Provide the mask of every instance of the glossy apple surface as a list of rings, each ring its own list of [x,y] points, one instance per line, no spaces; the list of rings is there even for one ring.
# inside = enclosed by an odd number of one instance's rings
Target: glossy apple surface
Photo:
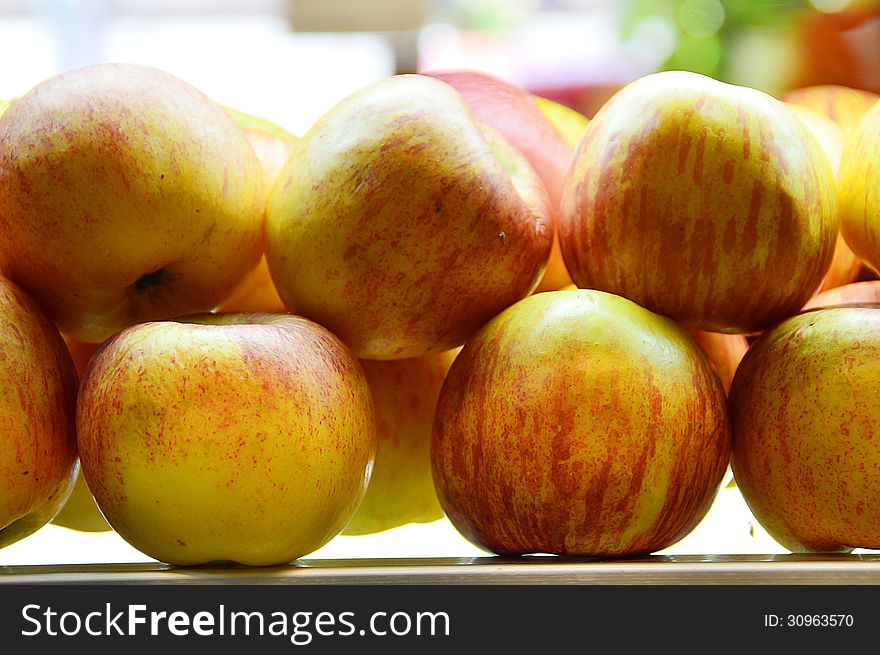
[[[687,329],[707,355],[712,366],[721,381],[726,393],[729,389],[736,370],[749,347],[746,337],[742,335],[717,333],[700,330],[692,328]]]
[[[125,64],[100,64],[54,76],[18,98],[0,118],[0,237],[9,247],[0,248],[0,270],[30,292],[64,333],[85,341],[100,342],[129,324],[213,309],[256,265],[260,256],[265,195],[260,164],[240,129],[222,108],[184,81],[157,69]]]
[[[78,442],[83,473],[107,522],[133,547],[161,561],[185,566],[226,560],[248,565],[279,565],[314,551],[341,531],[353,515],[365,493],[376,448],[372,401],[359,364],[335,336],[312,322],[291,315],[228,315],[193,317],[191,322],[152,322],[128,328],[108,342],[93,359],[82,382],[77,413]]]
[[[784,102],[805,106],[817,111],[834,121],[845,133],[849,133],[865,113],[880,101],[880,95],[872,92],[840,85],[817,85],[792,90],[782,96]]]
[[[831,118],[808,106],[791,103],[786,103],[787,108],[797,117],[818,142],[832,167],[835,178],[838,171],[846,137],[844,132]],[[820,289],[822,291],[850,283],[855,281],[862,267],[862,262],[851,250],[840,233],[838,233],[831,264]]]
[[[14,284],[0,277],[0,385],[4,391],[0,396],[0,549],[33,533],[51,520],[69,494],[77,471],[75,420],[77,381],[76,373],[61,336],[32,298]]]
[[[780,102],[756,90],[728,85],[694,73],[666,72],[645,76],[619,91],[593,118],[576,153],[565,190],[559,228],[561,247],[573,281],[581,288],[594,288],[616,293],[689,326],[716,332],[745,333],[756,332],[799,310],[820,285],[830,265],[838,226],[834,181],[830,165],[816,143]]]
[[[521,87],[485,72],[466,70],[438,70],[425,73],[446,82],[462,95],[477,119],[493,127],[528,160],[547,189],[556,215],[566,174],[576,144],[572,145],[566,131],[576,129],[569,124],[578,122],[574,115],[582,116],[573,110],[565,114],[564,107],[548,100],[543,102]],[[543,291],[559,289],[571,283],[558,243],[556,236],[545,272],[536,290]]]
[[[729,431],[725,393],[704,353],[680,326],[623,298],[598,291],[576,290],[540,293],[523,300],[493,319],[465,345],[450,369],[440,395],[432,440],[432,462],[438,498],[452,523],[470,542],[497,554],[548,553],[605,557],[648,553],[669,546],[690,532],[708,511],[729,463]]]
[[[880,103],[865,114],[846,139],[838,176],[838,196],[840,204],[841,231],[845,240],[854,253],[874,270],[880,269],[880,147]]]
[[[456,348],[492,316],[533,291],[544,272],[553,237],[552,211],[544,187],[527,161],[494,130],[478,123],[459,94],[439,80],[419,75],[401,75],[375,83],[341,101],[305,134],[270,192],[267,215],[267,262],[280,297],[300,314],[325,325],[345,342],[360,359],[402,359]]]
[[[810,311],[788,319],[767,332],[752,346],[737,371],[729,396],[733,430],[732,467],[737,484],[756,518],[773,538],[792,551],[841,552],[857,547],[878,548],[880,544],[880,406],[877,382],[880,377],[880,312],[878,308],[838,307]]]

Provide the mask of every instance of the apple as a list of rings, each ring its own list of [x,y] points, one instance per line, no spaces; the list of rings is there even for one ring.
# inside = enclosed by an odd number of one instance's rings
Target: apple
[[[433,484],[430,457],[431,434],[437,400],[446,374],[456,354],[457,350],[417,358],[387,361],[360,360],[372,396],[377,424],[377,452],[367,493],[354,517],[344,530],[344,534],[357,535],[375,533],[410,523],[428,523],[444,517]]]
[[[880,376],[880,306],[820,308],[792,317],[765,332],[747,353],[736,374],[729,397],[732,425],[732,467],[737,484],[754,516],[777,542],[792,551],[842,552],[856,547],[880,548],[880,449],[876,440],[880,430],[880,396],[877,392],[877,381]]]
[[[800,120],[803,125],[817,141],[825,154],[836,178],[845,140],[845,135],[842,129],[830,118],[816,110],[804,105],[785,103],[787,108]],[[840,233],[838,232],[831,264],[820,289],[822,291],[853,282],[858,276],[862,263],[847,245]]]
[[[341,531],[354,514],[366,490],[377,444],[371,397],[360,365],[345,346],[325,328],[291,315],[225,314],[197,316],[178,321],[150,322],[127,328],[107,342],[92,360],[81,384],[77,416],[78,442],[83,474],[109,524],[131,545],[156,560],[183,566],[226,560],[246,565],[279,565],[316,550]]]
[[[579,143],[589,122],[587,117],[571,107],[556,102],[539,96],[534,96],[534,101],[538,107],[572,148],[569,158]]]
[[[445,82],[461,94],[478,120],[494,128],[525,157],[541,179],[549,194],[556,215],[558,211],[565,175],[575,147],[565,131],[577,128],[568,127],[568,122],[577,123],[571,114],[581,115],[572,109],[563,119],[561,105],[549,106],[552,101],[539,102],[538,98],[519,86],[482,71],[460,70],[435,70],[424,73]],[[554,242],[544,275],[535,291],[557,290],[571,283],[554,230]]]
[[[533,295],[502,312],[468,341],[451,366],[438,401],[431,448],[434,483],[444,512],[462,535],[477,546],[498,554],[545,553],[607,557],[643,554],[666,548],[688,534],[707,513],[729,464],[729,428],[724,389],[702,350],[680,326],[623,298],[594,290],[564,290]]]
[[[866,113],[847,138],[842,156],[838,177],[838,195],[840,207],[841,232],[848,245],[858,257],[874,270],[880,269],[880,186],[880,150],[877,146],[880,141],[880,102]]]
[[[4,392],[0,396],[0,549],[26,537],[50,522],[70,492],[77,470],[75,420],[77,384],[76,372],[61,336],[32,298],[16,285],[0,277],[0,384]]]
[[[526,160],[490,127],[478,123],[459,94],[446,83],[421,75],[399,75],[373,84],[345,98],[319,120],[300,141],[269,194],[266,223],[266,255],[272,278],[284,303],[333,331],[362,359],[404,359],[458,347],[488,319],[534,290],[546,265],[553,238],[552,210],[543,185]]]
[[[257,265],[263,245],[262,226],[265,198],[260,163],[241,130],[221,107],[184,81],[157,69],[127,64],[99,64],[54,76],[18,98],[0,118],[0,237],[0,270],[30,292],[64,333],[84,341],[99,343],[129,324],[213,309]]]
[[[227,107],[226,109],[244,132],[259,160],[264,174],[265,188],[270,190],[282,167],[290,156],[298,140],[296,136],[266,119]],[[257,266],[236,289],[236,290],[217,307],[217,311],[233,313],[286,313],[292,311],[282,301],[273,283],[265,256],[262,256]]]
[[[2,115],[8,107],[10,103],[2,99],[0,99],[0,115]]]
[[[851,304],[880,303],[880,280],[871,280],[869,281],[857,282],[829,289],[815,296],[804,306],[804,310],[821,308],[825,308]]]
[[[749,347],[749,343],[745,336],[736,334],[727,334],[705,331],[692,328],[686,328],[706,354],[714,370],[718,376],[726,392],[728,392],[737,368]]]
[[[670,71],[645,76],[621,89],[593,118],[578,149],[566,183],[559,229],[561,249],[575,284],[616,293],[688,326],[723,333],[754,333],[799,310],[820,285],[831,262],[838,225],[834,179],[830,165],[817,144],[782,103],[757,90],[732,86],[692,72]]]
[[[103,532],[111,529],[100,512],[81,470],[78,470],[74,486],[69,496],[50,523],[83,532]],[[79,379],[81,379],[91,358],[99,349],[101,345],[79,341],[63,334],[62,335],[71,357]]]
[[[780,97],[787,103],[808,107],[821,113],[832,120],[847,134],[852,130],[865,113],[880,101],[880,95],[869,91],[840,85],[829,84],[810,86],[792,90]]]

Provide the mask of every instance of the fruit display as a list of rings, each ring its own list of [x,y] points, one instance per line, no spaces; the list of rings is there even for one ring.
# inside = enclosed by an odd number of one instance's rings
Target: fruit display
[[[834,85],[799,89],[778,97],[682,70],[647,74],[621,87],[592,118],[479,70],[440,70],[388,76],[341,98],[301,134],[219,102],[167,71],[130,64],[98,64],[53,76],[0,107],[0,374],[7,390],[0,402],[0,549],[51,524],[66,536],[116,535],[146,557],[175,566],[279,567],[341,541],[446,521],[463,543],[497,555],[545,554],[617,559],[660,552],[684,540],[703,521],[729,475],[759,524],[787,550],[828,552],[880,547],[876,371],[880,281],[861,281],[866,267],[880,269],[880,105],[869,93]]]

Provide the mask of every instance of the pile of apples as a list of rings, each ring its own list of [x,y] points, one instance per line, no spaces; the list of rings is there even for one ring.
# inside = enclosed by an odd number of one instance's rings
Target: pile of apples
[[[0,548],[52,522],[84,530],[113,529],[134,547],[157,560],[183,565],[228,561],[249,565],[278,565],[309,554],[339,534],[363,534],[444,516],[471,542],[496,554],[548,553],[609,557],[656,552],[683,538],[704,518],[729,467],[752,511],[774,538],[792,550],[838,551],[880,545],[880,325],[878,281],[851,284],[880,266],[880,106],[873,95],[836,86],[802,89],[781,100],[684,71],[652,74],[623,87],[591,120],[482,72],[448,71],[396,76],[361,89],[332,108],[300,139],[261,119],[219,105],[191,86],[159,69],[104,63],[50,78],[0,110],[0,508]]]

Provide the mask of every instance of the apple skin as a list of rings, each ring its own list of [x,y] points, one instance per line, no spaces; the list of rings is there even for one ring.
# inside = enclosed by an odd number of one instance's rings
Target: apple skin
[[[880,150],[877,146],[880,141],[880,102],[866,113],[848,136],[845,144],[838,175],[838,197],[840,206],[841,232],[848,245],[858,257],[874,270],[880,270]]]
[[[726,392],[728,392],[737,368],[749,347],[748,341],[744,335],[716,333],[690,328],[685,328],[705,352],[714,370],[718,376]]]
[[[688,534],[707,513],[729,464],[729,432],[725,393],[703,352],[680,326],[623,298],[598,291],[576,290],[535,294],[502,312],[468,341],[451,366],[438,402],[432,441],[432,463],[435,485],[441,505],[454,526],[473,544],[497,554],[541,553],[609,557],[649,553],[669,546]]]
[[[100,342],[129,324],[213,309],[257,265],[263,245],[262,225],[265,197],[259,160],[240,129],[221,107],[180,79],[153,68],[123,64],[99,64],[52,77],[16,100],[0,118],[0,239],[14,246],[0,249],[0,269],[32,294],[63,332],[84,341]]]
[[[5,391],[0,397],[0,548],[22,539],[42,527],[53,518],[70,493],[77,472],[75,418],[77,379],[74,367],[61,336],[32,298],[16,285],[0,277],[0,385]]]
[[[409,523],[427,523],[444,517],[433,484],[430,456],[431,435],[437,400],[447,372],[456,354],[457,350],[415,358],[389,361],[360,360],[371,392],[377,424],[377,453],[367,493],[356,514],[342,533],[352,535],[376,533]]]
[[[83,473],[107,522],[133,547],[160,561],[183,566],[226,560],[247,565],[279,565],[312,552],[338,534],[354,514],[366,490],[376,448],[375,426],[369,390],[358,362],[335,336],[316,324],[292,315],[222,315],[195,316],[184,322],[152,322],[128,328],[107,342],[91,361],[81,384],[77,417],[78,441]]]
[[[52,524],[83,532],[104,532],[112,529],[101,514],[99,509],[81,471],[78,470],[74,486],[66,500],[52,520]],[[79,379],[81,379],[92,356],[100,349],[101,345],[83,342],[61,334],[71,357]]]
[[[869,91],[838,85],[817,85],[792,90],[784,94],[781,99],[787,103],[808,107],[826,116],[832,120],[847,134],[852,130],[866,112],[880,101],[880,95]]]
[[[492,316],[533,291],[543,274],[553,239],[552,213],[546,191],[527,161],[494,130],[477,122],[459,94],[443,82],[422,75],[400,75],[375,83],[341,101],[303,136],[270,193],[267,214],[267,259],[272,277],[284,303],[333,331],[362,359],[403,359],[456,348]]]
[[[797,117],[817,141],[828,159],[836,178],[845,141],[845,133],[832,119],[816,110],[804,105],[785,103],[787,108]],[[841,234],[838,232],[831,264],[820,289],[822,291],[844,285],[855,281],[862,267],[862,262],[847,245]]]
[[[794,116],[780,102],[756,90],[728,85],[698,74],[675,71],[647,75],[619,91],[591,121],[577,151],[567,181],[559,227],[562,250],[572,278],[578,286],[617,293],[691,327],[723,333],[754,333],[797,311],[819,287],[831,261],[838,224],[833,174],[828,161]]]
[[[803,310],[832,307],[853,304],[880,303],[880,280],[868,280],[870,281],[856,282],[826,290],[815,296],[804,306]]]
[[[880,374],[880,307],[837,307],[810,311],[791,318],[768,330],[751,347],[737,371],[729,396],[733,432],[732,467],[736,482],[755,517],[773,538],[791,551],[846,552],[856,547],[880,548],[880,396],[875,390]]]
[[[424,73],[448,84],[461,94],[477,119],[493,127],[524,156],[535,170],[548,191],[556,216],[567,170],[575,148],[563,131],[553,121],[534,95],[516,85],[482,71],[460,70],[435,70]],[[554,231],[554,242],[545,272],[536,291],[557,290],[571,283]]]
[[[226,109],[244,132],[259,160],[264,174],[265,188],[269,190],[298,142],[298,137],[277,125],[265,119],[227,107]],[[262,256],[257,266],[225,301],[217,307],[217,311],[232,313],[293,313],[293,308],[286,307],[273,283],[265,256]]]

